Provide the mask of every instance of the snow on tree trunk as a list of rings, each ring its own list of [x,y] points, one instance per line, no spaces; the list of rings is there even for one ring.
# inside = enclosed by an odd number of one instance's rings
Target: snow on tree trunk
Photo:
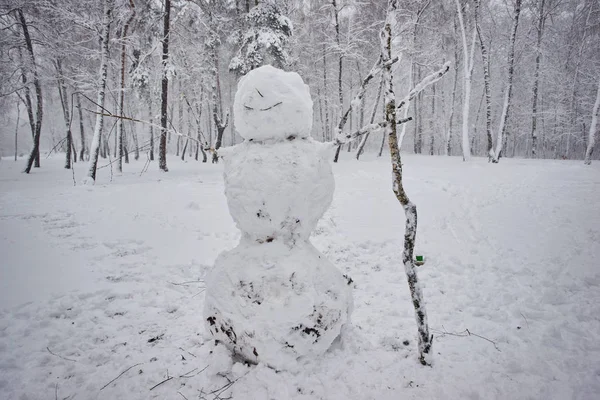
[[[125,75],[126,63],[126,40],[128,33],[129,27],[135,16],[135,6],[133,0],[129,1],[131,12],[123,28],[120,40],[121,40],[121,63],[120,80],[119,103],[118,115],[123,116],[124,114],[124,105],[125,83],[126,73]],[[122,173],[123,158],[127,155],[124,154],[125,147],[124,142],[124,120],[120,118],[117,122],[117,149],[118,153],[117,170]]]
[[[77,92],[76,96],[78,113],[80,134],[81,146],[79,157],[80,161],[82,161],[83,163],[85,152],[85,147],[86,149],[85,143],[86,143],[85,139],[85,135],[83,119],[80,96],[79,92]]]
[[[491,82],[489,68],[489,59],[488,54],[481,31],[479,23],[479,9],[480,1],[478,0],[475,6],[475,19],[476,27],[479,39],[482,59],[484,86],[484,92],[486,104],[486,132],[487,146],[488,162],[492,161],[494,155],[493,150],[492,127],[492,113],[491,90]]]
[[[531,152],[532,158],[537,158],[537,106],[538,98],[539,76],[541,53],[541,44],[545,17],[544,12],[545,0],[540,0],[539,15],[537,29],[536,56],[536,62],[534,76],[533,94],[532,115],[532,131],[531,135],[532,139],[532,145]]]
[[[597,93],[595,103],[592,112],[592,118],[589,130],[588,146],[586,151],[584,163],[587,165],[591,165],[591,159],[595,144],[595,138],[597,125],[598,121],[598,117],[600,106],[600,79],[599,77]]]
[[[494,164],[499,162],[499,161],[505,140],[506,132],[506,127],[509,115],[512,93],[514,69],[514,59],[516,35],[517,31],[521,4],[521,0],[516,0],[514,11],[512,32],[511,34],[507,65],[508,63],[508,73],[503,105],[500,121],[496,146],[496,150],[493,159]]]
[[[36,62],[31,38],[29,33],[29,29],[22,10],[20,8],[16,10],[21,27],[23,31],[26,46],[29,57],[29,64],[28,68],[33,72],[33,80],[36,96],[36,105],[35,128],[33,139],[33,148],[28,158],[27,164],[24,172],[29,174],[35,161],[35,167],[39,167],[39,146],[43,114],[43,104],[41,84],[39,80]]]
[[[473,70],[474,50],[477,32],[475,28],[473,30],[470,51],[470,55],[466,34],[466,30],[461,9],[459,0],[455,0],[457,8],[459,23],[461,29],[461,33],[463,49],[464,88],[462,128],[462,141],[463,161],[469,161],[471,156],[469,138],[469,123],[470,103],[471,87]]]
[[[402,161],[398,145],[395,95],[393,89],[393,78],[390,64],[383,70],[386,93],[384,98],[386,125],[385,131],[389,139],[389,146],[392,166],[393,182],[393,191],[404,210],[406,218],[403,253],[402,258],[414,308],[418,331],[419,360],[424,366],[429,363],[427,359],[431,349],[433,336],[430,336],[422,290],[419,283],[413,256],[417,230],[417,209],[415,204],[410,201],[403,187],[402,176]],[[381,55],[384,63],[391,58],[392,34],[392,26],[395,21],[395,13],[397,6],[397,0],[389,0],[385,25],[381,33]]]
[[[103,119],[104,107],[105,93],[108,74],[109,52],[109,46],[110,26],[112,18],[112,13],[114,5],[114,0],[105,0],[104,5],[104,15],[102,32],[101,55],[100,78],[100,86],[98,90],[97,100],[96,117],[94,132],[90,149],[90,157],[86,183],[94,183],[96,178],[96,171],[103,127]]]
[[[165,172],[168,172],[166,157],[168,110],[168,89],[169,45],[170,19],[170,8],[171,4],[170,0],[165,0],[165,8],[163,22],[162,53],[162,69],[161,92],[161,133],[159,147],[159,169]]]
[[[310,136],[312,121],[312,102],[308,88],[298,74],[279,70],[271,66],[263,66],[250,72],[239,81],[234,103],[235,126],[245,142],[221,151],[224,162],[225,191],[230,212],[242,234],[240,242],[234,249],[220,254],[206,279],[205,326],[208,337],[223,343],[237,356],[251,363],[264,363],[276,369],[297,369],[297,357],[312,357],[323,354],[340,334],[343,326],[348,322],[352,307],[351,289],[347,280],[309,241],[309,236],[332,201],[334,186],[333,174],[328,160],[331,144],[316,143]]]
[[[17,100],[17,113],[15,129],[14,149],[14,161],[17,161],[18,153],[18,136],[20,117],[20,100]]]
[[[66,130],[66,151],[65,164],[64,169],[71,169],[71,161],[73,141],[72,137],[71,126],[70,114],[68,104],[68,97],[67,90],[66,86],[64,82],[64,77],[62,69],[62,64],[60,59],[55,60],[55,66],[58,74],[57,79],[57,86],[59,93],[59,98],[63,112],[63,116],[65,124]]]

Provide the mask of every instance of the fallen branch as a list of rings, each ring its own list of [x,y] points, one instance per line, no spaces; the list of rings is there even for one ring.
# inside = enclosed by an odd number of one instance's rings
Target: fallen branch
[[[172,380],[173,379],[172,375],[171,377],[169,377],[160,382],[149,389],[151,391],[157,387],[168,381]]]
[[[77,360],[70,359],[57,354],[53,352],[48,348],[50,347],[46,347],[47,351],[51,354],[64,360],[73,362],[77,362]]]
[[[178,391],[177,393],[181,396],[186,400],[188,400],[188,398],[180,392]]]
[[[115,378],[109,382],[100,389],[100,391],[102,390],[118,379],[127,372],[133,368],[142,364],[144,363],[138,363],[136,364],[131,366],[122,372]]]
[[[167,282],[173,285],[177,285],[178,286],[182,285],[186,285],[194,283],[204,283],[204,280],[198,280],[194,281],[187,281],[179,283],[173,282]]]
[[[208,365],[202,369],[194,374],[192,375],[188,375],[191,373],[198,369],[199,368],[194,368],[194,369],[183,374],[178,377],[183,378],[190,378],[198,375],[207,369],[209,367]]]
[[[433,329],[431,330],[441,335],[447,335],[461,337],[474,336],[480,338],[489,342],[493,344],[493,345],[497,351],[501,352],[501,351],[498,347],[496,342],[479,334],[473,333],[468,329],[466,329],[463,331],[456,333],[448,332],[442,325],[443,331],[441,331]]]

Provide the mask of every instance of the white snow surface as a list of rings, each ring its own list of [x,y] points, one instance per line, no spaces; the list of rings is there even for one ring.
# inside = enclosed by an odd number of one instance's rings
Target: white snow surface
[[[313,104],[308,87],[297,73],[284,71],[269,65],[265,65],[251,71],[239,80],[234,102],[235,127],[238,133],[247,140],[284,139],[291,136],[303,138],[309,137],[312,125],[313,115]]]
[[[337,185],[332,203],[310,240],[343,273],[352,276],[354,303],[351,325],[322,357],[301,359],[295,372],[278,372],[263,364],[248,366],[231,359],[227,349],[204,339],[204,278],[220,252],[233,248],[241,237],[229,214],[223,186],[223,166],[169,159],[170,173],[160,173],[155,163],[142,175],[143,161],[126,164],[126,172],[110,179],[110,167],[102,168],[95,187],[82,186],[86,165],[75,164],[75,175],[63,168],[64,157],[42,160],[43,168],[22,175],[23,161],[0,160],[0,399],[219,399],[390,399],[597,399],[600,392],[600,187],[600,165],[585,166],[582,162],[505,159],[495,166],[476,156],[467,164],[457,157],[403,156],[406,190],[420,212],[416,251],[427,259],[419,270],[434,340],[433,367],[418,364],[414,314],[400,258],[404,221],[402,210],[391,191],[389,160],[366,154],[359,161],[343,158],[333,167]]]

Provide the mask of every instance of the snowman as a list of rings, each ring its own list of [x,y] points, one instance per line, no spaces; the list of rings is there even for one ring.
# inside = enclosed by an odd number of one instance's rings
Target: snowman
[[[234,106],[236,129],[245,140],[241,144],[219,151],[224,161],[225,192],[230,212],[242,234],[239,244],[233,249],[220,254],[206,279],[206,296],[204,316],[206,336],[223,344],[238,358],[251,363],[264,363],[276,369],[293,369],[299,358],[322,355],[340,334],[342,327],[350,322],[352,303],[351,289],[347,279],[310,243],[309,236],[331,203],[334,190],[334,178],[328,160],[332,146],[314,141],[310,135],[312,123],[312,102],[308,87],[297,73],[283,71],[271,66],[264,66],[250,72],[239,81]]]

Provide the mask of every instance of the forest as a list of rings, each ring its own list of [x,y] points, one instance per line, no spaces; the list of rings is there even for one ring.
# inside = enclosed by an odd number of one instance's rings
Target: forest
[[[330,0],[116,1],[3,1],[2,17],[0,105],[4,122],[0,145],[3,157],[24,155],[34,151],[66,153],[66,166],[93,153],[118,159],[118,168],[141,154],[151,160],[161,152],[181,158],[207,159],[204,149],[216,149],[241,142],[231,121],[233,98],[239,76],[264,63],[301,73],[315,98],[312,136],[321,141],[332,140],[342,114],[354,97],[379,53],[378,35],[385,17],[386,1]],[[394,32],[394,50],[401,59],[393,66],[397,95],[408,94],[423,78],[450,62],[450,71],[444,79],[421,92],[402,113],[413,119],[402,127],[401,149],[406,152],[435,155],[485,156],[496,161],[500,156],[563,159],[584,159],[587,151],[594,157],[593,111],[598,95],[600,11],[596,0],[469,1],[426,0],[402,2]],[[344,130],[359,129],[374,114],[383,115],[377,77],[366,89],[365,100],[352,114]],[[381,154],[384,136],[347,145],[343,150],[358,158],[364,149]],[[164,130],[167,143],[160,141]]]

